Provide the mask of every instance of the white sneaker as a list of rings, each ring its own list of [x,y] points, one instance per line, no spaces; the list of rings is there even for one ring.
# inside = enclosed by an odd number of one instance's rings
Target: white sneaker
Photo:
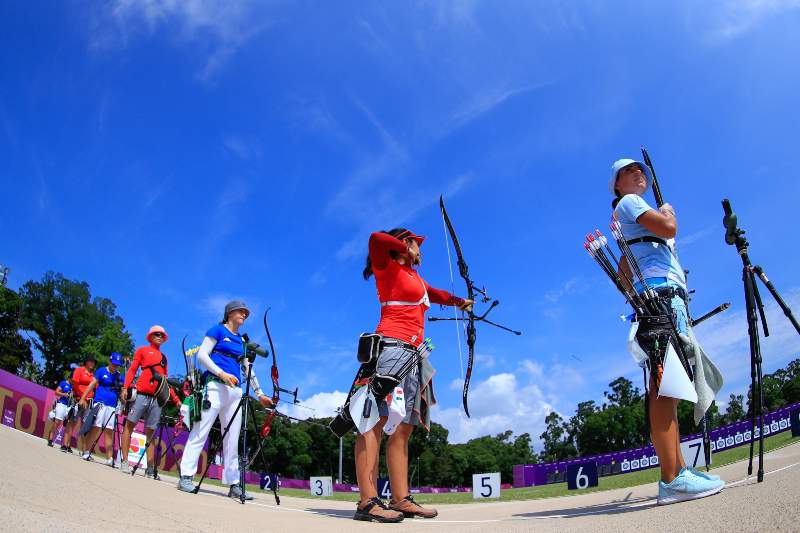
[[[104,463],[108,466],[114,468],[115,464],[114,459],[112,458],[107,458],[106,462]]]
[[[89,451],[85,451],[81,456],[81,458],[87,461],[94,461],[94,459],[92,455]]]
[[[127,460],[122,460],[119,468],[121,473],[128,474],[130,473],[130,469],[129,464]]]

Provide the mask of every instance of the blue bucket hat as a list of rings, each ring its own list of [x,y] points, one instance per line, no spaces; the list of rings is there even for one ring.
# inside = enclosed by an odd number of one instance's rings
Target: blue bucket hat
[[[614,162],[611,168],[611,175],[609,183],[609,189],[612,195],[616,196],[615,187],[616,182],[619,171],[623,168],[634,163],[639,165],[646,177],[646,187],[645,192],[650,188],[653,178],[649,168],[642,162],[627,158],[623,158]]]
[[[121,354],[114,352],[110,355],[110,363],[114,365],[121,366],[123,362],[123,359]]]

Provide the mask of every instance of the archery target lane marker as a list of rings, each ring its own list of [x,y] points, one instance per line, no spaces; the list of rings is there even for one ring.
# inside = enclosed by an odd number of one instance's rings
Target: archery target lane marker
[[[705,467],[706,465],[703,441],[702,437],[693,440],[682,442],[680,445],[682,454],[687,466],[694,468]]]
[[[483,499],[500,498],[500,472],[495,473],[479,474],[473,474],[473,499]]]
[[[378,478],[377,483],[377,488],[378,496],[383,499],[389,499],[392,497],[390,480],[387,478]]]
[[[327,497],[332,495],[332,477],[328,476],[324,477],[310,477],[310,492],[312,496],[321,497]]]
[[[567,469],[567,476],[568,490],[580,490],[598,486],[598,471],[596,462],[586,462],[569,465]]]

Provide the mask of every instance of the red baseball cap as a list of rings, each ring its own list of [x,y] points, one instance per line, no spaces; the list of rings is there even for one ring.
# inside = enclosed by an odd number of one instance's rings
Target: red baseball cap
[[[409,238],[413,239],[417,241],[418,245],[422,244],[426,237],[417,235],[410,231],[407,229],[397,235],[396,238],[400,240],[404,240]]]

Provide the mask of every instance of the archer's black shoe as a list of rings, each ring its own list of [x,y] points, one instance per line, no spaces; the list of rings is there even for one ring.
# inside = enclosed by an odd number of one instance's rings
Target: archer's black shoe
[[[53,447],[53,443],[51,439],[50,441],[48,438],[47,442],[47,446],[49,447]]]

